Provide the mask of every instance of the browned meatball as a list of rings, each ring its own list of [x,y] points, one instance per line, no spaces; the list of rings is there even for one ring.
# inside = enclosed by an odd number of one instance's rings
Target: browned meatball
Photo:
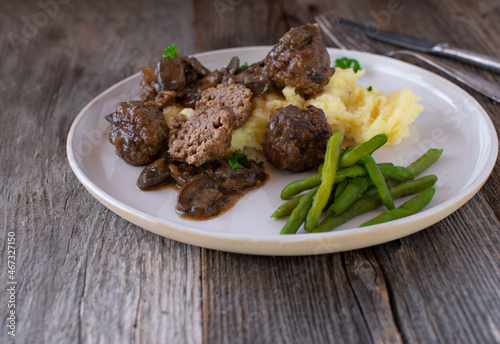
[[[212,106],[216,104],[219,104],[230,109],[233,115],[232,125],[234,130],[235,129],[242,127],[247,121],[250,115],[252,94],[251,90],[241,84],[236,84],[228,85],[220,84],[215,87],[209,88],[202,93],[201,98],[196,104],[196,107],[208,106]]]
[[[106,118],[111,122],[111,130],[109,136],[109,140],[116,148],[117,155],[129,164],[137,166],[145,165],[155,160],[158,156],[160,151],[168,147],[168,128],[164,118],[154,102],[130,101],[119,104],[115,112]]]
[[[313,96],[322,91],[335,71],[330,66],[330,58],[323,41],[317,24],[306,24],[306,25],[289,30],[272,49],[268,54],[265,60],[265,70],[268,76],[273,79],[277,86],[282,89],[286,86],[295,87],[297,93],[306,96]]]
[[[324,156],[328,140],[332,133],[331,129],[322,110],[309,104],[304,111],[294,105],[290,105],[275,110],[271,115],[262,145],[264,153],[268,161],[274,165],[279,169],[288,169],[297,172],[301,172],[318,165],[324,160]]]
[[[175,117],[169,118],[169,125],[174,131],[170,138],[169,145],[169,154],[176,159],[198,167],[209,161],[220,159],[224,157],[231,144],[232,122],[232,114],[227,108],[218,104],[208,107],[206,106],[195,109],[187,118],[181,114]]]

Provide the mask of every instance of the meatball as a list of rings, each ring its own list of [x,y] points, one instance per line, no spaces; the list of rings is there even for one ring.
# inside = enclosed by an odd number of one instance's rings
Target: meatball
[[[251,90],[241,84],[236,84],[228,85],[220,84],[215,87],[209,88],[202,93],[201,98],[196,104],[196,107],[205,106],[211,106],[215,104],[219,104],[228,108],[233,112],[233,130],[242,127],[247,121],[250,115],[252,94]]]
[[[119,104],[115,112],[106,118],[111,122],[111,130],[109,136],[109,140],[116,148],[117,155],[126,162],[132,165],[139,166],[148,164],[154,161],[162,150],[166,149],[168,144],[168,128],[165,119],[154,102],[130,101]]]
[[[170,118],[169,124],[173,130],[177,130],[171,136],[169,144],[169,154],[176,159],[199,167],[206,162],[223,158],[231,144],[232,132],[232,114],[227,108],[218,104],[208,107],[203,107],[197,108],[186,118],[181,115]]]
[[[281,89],[287,86],[295,87],[297,93],[307,97],[313,96],[321,92],[335,71],[330,66],[330,57],[321,36],[318,24],[306,24],[304,26],[293,28],[284,35],[268,54],[265,60],[265,70],[267,74],[274,82]]]
[[[294,105],[290,105],[275,110],[270,116],[270,120],[267,126],[265,136],[262,144],[264,153],[268,161],[274,165],[279,169],[288,169],[297,172],[301,172],[318,165],[323,161],[329,137],[332,135],[332,131],[322,110],[309,104],[304,111]]]

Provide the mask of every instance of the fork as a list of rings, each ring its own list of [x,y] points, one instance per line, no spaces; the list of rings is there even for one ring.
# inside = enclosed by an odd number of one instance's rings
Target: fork
[[[384,53],[385,56],[394,57],[398,55],[406,55],[414,57],[443,72],[452,78],[488,97],[500,103],[500,87],[490,81],[468,72],[437,61],[421,54],[408,50],[396,50]],[[363,51],[374,49],[365,41],[366,44],[361,43],[360,40],[356,39],[348,32],[344,31],[336,19],[329,19],[325,14],[315,15],[315,19],[326,36],[339,48],[345,50],[349,50],[346,45],[352,50]],[[342,43],[339,37],[343,37]]]

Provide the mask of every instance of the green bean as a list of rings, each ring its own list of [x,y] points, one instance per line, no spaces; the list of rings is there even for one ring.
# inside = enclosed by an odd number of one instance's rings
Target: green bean
[[[395,209],[387,211],[364,223],[359,226],[362,227],[383,223],[394,220],[402,218],[407,216],[412,215],[418,212],[426,205],[430,202],[435,192],[435,188],[428,188],[417,195],[399,207]]]
[[[343,133],[339,132],[334,134],[329,138],[325,155],[323,171],[321,177],[322,181],[316,194],[314,197],[312,205],[307,215],[305,225],[306,232],[314,229],[319,221],[319,219],[324,208],[328,201],[334,183],[340,155],[340,149],[343,139]]]
[[[368,189],[362,196],[362,198],[364,198],[372,196],[378,194],[378,190],[375,186],[371,185],[369,185]],[[388,188],[389,188],[398,184],[402,182],[401,181],[390,178],[385,178],[386,184]]]
[[[390,194],[394,199],[414,194],[421,192],[431,187],[436,183],[438,179],[436,175],[427,175],[418,179],[403,182],[390,188]]]
[[[378,194],[370,197],[364,198],[357,201],[349,208],[340,215],[338,216],[327,216],[312,232],[326,232],[338,226],[359,215],[372,210],[383,204]],[[436,183],[437,179],[436,175],[428,175],[418,179],[406,181],[390,188],[389,189],[389,193],[394,199],[405,196],[421,192],[431,187]]]
[[[304,179],[295,181],[287,185],[282,191],[280,197],[284,200],[288,199],[305,191],[313,188],[321,183],[321,179],[320,174],[316,174],[311,176]],[[337,170],[334,183],[336,184],[340,183],[347,178],[352,178],[367,175],[366,171],[363,166],[358,165],[355,165],[345,168]],[[320,164],[320,169],[322,166]]]
[[[414,173],[415,177],[421,173],[439,159],[443,152],[443,149],[431,148],[425,153],[420,157],[409,165],[406,168],[410,170]]]
[[[342,156],[339,162],[339,168],[347,167],[353,165],[359,161],[364,157],[372,153],[386,143],[388,139],[387,135],[383,134],[378,134],[380,135],[376,135],[369,140],[357,146],[350,150],[345,152]]]
[[[321,179],[320,174],[316,174],[301,180],[295,181],[287,185],[282,191],[280,197],[284,200],[288,199],[305,191],[313,188],[321,183]],[[342,182],[347,178],[352,178],[367,175],[366,171],[363,166],[358,165],[354,165],[349,167],[337,170],[334,183],[337,184]],[[322,166],[320,164],[320,169]]]
[[[280,195],[281,199],[285,200],[297,195],[306,190],[312,189],[313,188],[321,183],[321,178],[320,174],[316,174],[301,180],[295,181],[287,185],[282,191]]]
[[[361,195],[366,191],[368,184],[368,177],[358,177],[351,179],[341,194],[336,198],[332,205],[328,208],[327,213],[329,215],[338,215],[343,212],[359,199]]]
[[[415,176],[412,171],[408,169],[401,166],[390,166],[386,163],[381,164],[377,164],[380,168],[381,171],[385,178],[386,184],[388,188],[396,185],[402,181],[414,179]],[[378,189],[375,187],[371,187],[374,185],[369,185],[368,190],[361,197],[367,197],[372,196],[378,193]]]
[[[338,168],[335,178],[335,182],[333,183],[337,184],[342,182],[347,178],[353,178],[367,175],[366,169],[362,166],[357,164],[345,168],[339,169]]]
[[[301,197],[297,206],[293,210],[288,220],[282,229],[280,234],[295,234],[305,220],[309,210],[311,207],[314,195],[318,192],[319,186],[317,186],[302,197]]]
[[[285,216],[290,215],[295,208],[298,204],[300,200],[304,195],[300,195],[284,203],[276,209],[276,211],[269,217],[273,218],[277,218]]]
[[[335,190],[333,194],[334,194],[334,199],[337,199],[342,193],[345,189],[349,182],[349,179],[346,179],[344,180],[336,186]]]
[[[389,177],[396,180],[408,180],[413,179],[415,178],[415,174],[409,169],[401,166],[380,166],[380,164],[378,164],[379,167],[384,177]]]
[[[327,204],[325,205],[325,209],[327,209],[332,205],[335,200],[342,192],[344,190],[350,179],[346,179],[341,182],[337,184],[334,185],[334,189],[332,189],[332,191],[329,197]]]
[[[361,159],[361,162],[365,168],[371,180],[376,187],[381,198],[382,202],[386,208],[390,210],[395,208],[393,200],[388,190],[384,177],[381,172],[375,161],[371,155],[367,155]]]
[[[429,149],[429,150],[409,165],[408,165],[407,169],[414,173],[415,177],[420,174],[426,169],[439,159],[444,149]],[[372,189],[368,189],[362,197],[367,197],[375,195],[379,191],[375,188],[370,188]],[[396,180],[391,178],[386,178],[386,183],[388,187],[396,185],[400,182]]]

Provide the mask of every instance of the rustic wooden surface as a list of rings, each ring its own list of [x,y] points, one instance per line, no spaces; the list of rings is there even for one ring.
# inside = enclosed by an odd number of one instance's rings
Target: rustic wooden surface
[[[305,257],[259,257],[218,252],[182,244],[147,232],[114,215],[91,196],[77,180],[66,161],[65,142],[71,124],[77,113],[94,97],[113,84],[155,61],[167,43],[174,42],[186,54],[227,47],[272,44],[290,27],[312,21],[313,15],[331,9],[343,17],[366,21],[374,20],[392,31],[400,31],[492,55],[500,56],[500,3],[496,0],[459,0],[247,1],[240,0],[188,1],[79,1],[75,0],[0,1],[0,212],[3,216],[1,242],[0,343],[266,343],[500,343],[500,169],[499,162],[482,190],[460,209],[432,227],[411,236],[382,245],[344,253]],[[7,232],[16,234],[16,337],[8,336]],[[500,126],[500,105],[468,89],[487,111],[498,130]],[[469,66],[463,67],[500,85],[500,76]]]

